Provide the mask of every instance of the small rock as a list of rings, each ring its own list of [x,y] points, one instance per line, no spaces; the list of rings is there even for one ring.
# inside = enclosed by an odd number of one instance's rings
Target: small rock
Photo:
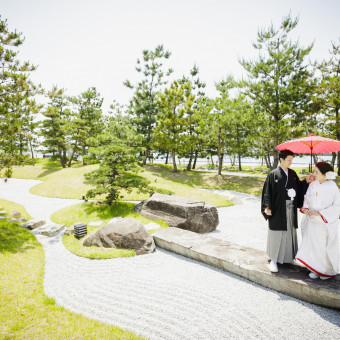
[[[19,217],[22,215],[18,212],[14,211],[10,213],[11,216],[15,217]]]
[[[0,220],[2,220],[10,218],[12,216],[6,215],[0,215]]]
[[[34,219],[31,220],[22,224],[21,227],[26,228],[30,230],[32,230],[42,226],[45,225],[46,222],[42,220]]]
[[[92,221],[94,222],[89,222],[88,225],[91,226],[101,226],[103,223],[103,221]]]
[[[61,232],[65,227],[65,224],[50,224],[45,226],[38,231],[38,233],[43,235],[46,236],[51,237],[55,236]]]
[[[133,210],[134,211],[140,213],[143,206],[144,201],[139,202],[141,203],[136,204]]]
[[[12,223],[13,222],[19,223],[24,222],[27,220],[24,218],[12,218],[7,221]]]
[[[0,215],[5,215],[8,213],[4,210],[0,210]]]
[[[65,228],[64,234],[69,235],[73,235],[75,232],[74,228],[74,224],[69,227]]]
[[[156,230],[162,227],[158,224],[153,222],[151,222],[143,226],[149,231],[150,230]]]

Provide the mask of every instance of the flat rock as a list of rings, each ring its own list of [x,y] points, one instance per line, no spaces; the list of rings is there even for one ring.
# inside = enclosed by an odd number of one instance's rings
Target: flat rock
[[[11,216],[7,215],[0,215],[0,220],[2,220],[11,218]]]
[[[32,230],[40,227],[46,224],[47,223],[43,220],[33,219],[22,224],[21,227],[26,228],[30,230]]]
[[[8,213],[4,210],[0,210],[0,215],[5,215]]]
[[[10,215],[14,217],[20,217],[21,215],[21,213],[15,211],[12,211],[11,213],[10,211]]]
[[[167,195],[159,194],[157,193],[152,195],[149,199],[136,206],[135,209],[142,215],[149,218],[159,220],[163,220],[168,223],[171,227],[175,227],[192,231],[199,233],[203,233],[210,232],[216,229],[216,228],[219,223],[218,213],[216,208],[207,205],[202,201]]]
[[[24,222],[27,220],[24,218],[12,218],[7,221],[12,223],[13,222],[19,223]]]
[[[317,279],[313,280],[309,278],[307,268],[287,264],[279,265],[279,273],[271,273],[268,268],[268,258],[265,252],[258,250],[241,246],[219,239],[205,235],[201,235],[188,231],[170,227],[156,231],[153,235],[156,245],[162,248],[213,266],[240,276],[263,286],[302,300],[319,305],[331,308],[340,309],[340,276],[326,280]]]
[[[65,228],[65,224],[48,224],[39,229],[38,232],[39,234],[50,237],[56,236],[58,234]]]
[[[84,238],[83,243],[84,246],[95,246],[107,248],[112,248],[131,249],[135,250],[137,255],[150,253],[154,251],[156,247],[153,238],[144,227],[142,223],[132,218],[119,218],[121,219],[116,219],[112,222]]]

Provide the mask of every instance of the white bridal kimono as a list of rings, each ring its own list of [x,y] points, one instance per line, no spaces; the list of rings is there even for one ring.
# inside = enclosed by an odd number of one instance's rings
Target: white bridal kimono
[[[333,181],[329,180],[321,184],[318,180],[314,180],[310,185],[305,196],[303,208],[307,208],[311,210],[319,211],[321,215],[315,216],[309,216],[305,215],[302,221],[301,229],[302,235],[302,241],[297,254],[296,258],[312,271],[320,275],[328,277],[337,275],[339,268],[339,251],[338,228],[340,209],[340,194],[337,186]]]

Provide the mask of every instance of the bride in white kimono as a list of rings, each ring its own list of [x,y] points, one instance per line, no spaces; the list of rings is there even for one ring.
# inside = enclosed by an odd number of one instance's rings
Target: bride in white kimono
[[[335,179],[336,175],[333,171],[333,167],[329,164],[325,162],[318,162],[315,166],[314,176],[315,180],[310,184],[305,196],[303,206],[300,211],[305,214],[301,225],[302,241],[297,254],[296,259],[306,266],[312,272],[308,275],[313,279],[319,278],[326,279],[336,276],[339,270],[339,255],[338,232],[338,227],[340,211],[340,195],[339,190],[335,182],[330,179]]]

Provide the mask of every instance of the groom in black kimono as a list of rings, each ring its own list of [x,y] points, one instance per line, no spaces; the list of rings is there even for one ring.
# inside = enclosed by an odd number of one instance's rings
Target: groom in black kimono
[[[295,256],[298,251],[296,230],[298,226],[297,209],[302,207],[305,193],[308,187],[308,183],[312,181],[312,174],[305,180],[301,181],[295,171],[289,168],[292,163],[295,154],[289,150],[284,150],[279,152],[280,165],[269,174],[264,184],[262,194],[261,211],[263,215],[268,222],[269,228],[267,242],[267,253],[271,260],[269,266],[270,272],[278,272],[277,263],[294,263]]]

